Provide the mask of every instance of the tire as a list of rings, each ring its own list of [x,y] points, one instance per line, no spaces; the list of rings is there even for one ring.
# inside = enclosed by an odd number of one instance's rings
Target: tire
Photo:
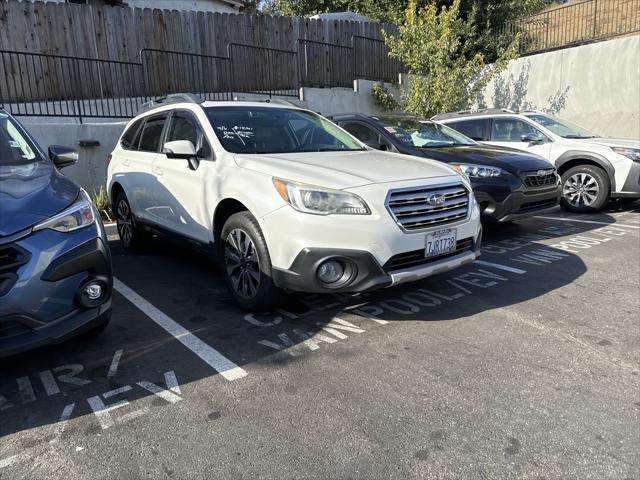
[[[562,174],[562,199],[561,203],[566,210],[579,213],[590,213],[595,212],[603,208],[607,203],[609,199],[610,189],[610,181],[605,171],[598,167],[590,165],[582,165],[571,168]]]
[[[270,310],[278,304],[283,295],[283,291],[274,284],[272,278],[272,267],[267,246],[257,220],[247,211],[237,213],[229,217],[222,229],[218,243],[218,256],[226,284],[232,297],[238,306],[245,310],[258,313]]]
[[[133,216],[131,208],[126,195],[123,191],[117,195],[114,208],[114,214],[116,218],[117,230],[122,244],[125,249],[131,251],[139,251],[148,245],[151,240],[151,234],[140,227]]]

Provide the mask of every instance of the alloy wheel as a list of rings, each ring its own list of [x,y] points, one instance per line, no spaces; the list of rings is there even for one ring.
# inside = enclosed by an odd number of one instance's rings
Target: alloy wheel
[[[576,173],[567,179],[563,188],[563,196],[569,204],[575,207],[588,207],[594,204],[598,197],[600,191],[600,187],[596,179],[588,173]]]
[[[224,259],[226,271],[231,281],[233,290],[241,297],[247,299],[251,299],[255,297],[259,289],[261,273],[259,259],[254,243],[246,232],[241,229],[234,229],[227,236],[224,249]]]
[[[125,245],[130,244],[133,236],[133,222],[130,209],[128,203],[122,198],[118,203],[116,211],[116,219],[118,232],[121,240]]]

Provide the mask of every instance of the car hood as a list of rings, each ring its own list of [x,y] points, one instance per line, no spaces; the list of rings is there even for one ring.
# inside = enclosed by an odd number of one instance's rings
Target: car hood
[[[490,166],[499,167],[511,173],[516,174],[527,171],[554,168],[552,164],[541,157],[509,148],[493,146],[474,145],[472,146],[442,147],[421,149],[421,153],[427,157],[442,161],[475,164]]]
[[[79,187],[56,170],[52,163],[45,161],[40,161],[19,166],[11,165],[0,165],[0,237],[7,236],[26,229],[66,208],[76,199],[79,193]]]
[[[590,138],[586,139],[574,139],[575,142],[582,144],[594,144],[602,146],[640,149],[640,140],[619,139],[603,138]]]
[[[428,178],[458,176],[455,170],[439,162],[423,158],[373,150],[348,152],[321,152],[248,155],[239,153],[235,157],[236,163],[241,167],[288,180],[336,189],[343,189],[372,184],[379,184]]]

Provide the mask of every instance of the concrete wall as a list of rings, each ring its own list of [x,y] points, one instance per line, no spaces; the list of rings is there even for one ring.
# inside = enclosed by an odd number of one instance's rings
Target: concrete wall
[[[514,110],[535,109],[544,110],[566,120],[571,121],[603,136],[636,139],[640,138],[640,35],[633,36],[520,58],[510,63],[507,70],[486,89],[479,106],[505,108]]]
[[[97,192],[101,186],[105,186],[107,168],[106,157],[113,149],[127,122],[123,121],[115,121],[86,119],[82,125],[75,118],[17,117],[46,151],[48,146],[55,144],[79,148],[79,160],[77,165],[65,168],[64,173],[78,183],[90,193]],[[326,116],[348,112],[359,112],[369,114],[381,113],[373,103],[371,89],[374,82],[363,80],[356,80],[353,89],[340,89],[302,88],[299,99],[288,97],[273,97],[271,101],[279,99],[290,102],[300,107],[321,113]],[[236,100],[257,101],[268,99],[265,95],[237,94]],[[78,145],[83,140],[97,140],[101,144],[97,147],[83,148]]]

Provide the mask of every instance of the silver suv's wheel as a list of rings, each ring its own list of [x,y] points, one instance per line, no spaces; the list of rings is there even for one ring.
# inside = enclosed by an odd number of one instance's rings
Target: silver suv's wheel
[[[243,309],[254,312],[268,311],[281,300],[283,291],[276,287],[272,279],[272,268],[268,249],[261,230],[256,220],[250,213],[245,211],[233,215],[228,218],[223,227],[219,239],[219,248],[218,252],[228,289],[235,302]]]
[[[225,250],[224,257],[225,268],[233,288],[237,295],[248,300],[253,299],[256,295],[260,286],[261,274],[260,265],[255,246],[247,232],[239,228],[231,230],[227,236],[224,249]]]
[[[562,174],[562,201],[563,205],[567,210],[584,213],[598,210],[602,208],[608,200],[610,188],[607,174],[601,169],[597,167],[589,165],[575,166]]]
[[[134,217],[127,197],[124,192],[120,192],[116,198],[114,209],[115,213],[117,230],[123,247],[128,250],[138,250],[148,245],[152,235],[137,225]]]

